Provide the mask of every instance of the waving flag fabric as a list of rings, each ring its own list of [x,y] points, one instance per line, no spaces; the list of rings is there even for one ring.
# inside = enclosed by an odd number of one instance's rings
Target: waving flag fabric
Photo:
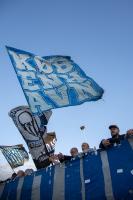
[[[45,161],[50,153],[53,153],[54,149],[54,145],[52,149],[48,148],[47,150],[47,146],[45,143],[45,138],[47,138],[47,131],[46,126],[51,115],[52,115],[52,111],[46,111],[44,112],[40,115],[33,116],[28,106],[20,106],[13,109],[9,112],[9,115],[12,119],[19,131],[23,137],[28,146],[30,152],[37,168],[39,167],[37,166],[45,167]]]
[[[6,159],[12,168],[16,168],[16,167],[24,165],[24,162],[29,159],[28,153],[27,152],[23,146],[24,145],[16,145],[12,146],[0,146],[0,149]]]
[[[30,53],[20,50],[9,47],[7,47],[8,52],[17,75],[25,95],[33,114],[38,114],[44,111],[56,108],[78,105],[83,103],[87,101],[95,101],[101,98],[104,92],[102,88],[91,78],[87,76],[84,72],[75,62],[71,60],[71,57],[67,56],[52,56],[40,57]]]

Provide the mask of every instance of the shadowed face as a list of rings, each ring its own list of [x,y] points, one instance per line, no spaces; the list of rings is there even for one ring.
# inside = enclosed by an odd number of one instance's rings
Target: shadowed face
[[[25,176],[25,173],[21,170],[20,169],[17,173],[17,177],[21,177]]]
[[[82,150],[83,152],[87,152],[89,148],[89,144],[87,143],[82,143]]]
[[[115,136],[119,135],[119,131],[120,132],[118,128],[112,127],[110,130],[112,137]]]
[[[78,154],[78,149],[75,147],[71,149],[70,152],[70,153],[72,157],[76,157]]]

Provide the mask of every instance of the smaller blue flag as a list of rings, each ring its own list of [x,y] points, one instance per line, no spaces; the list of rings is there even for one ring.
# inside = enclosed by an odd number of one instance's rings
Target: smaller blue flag
[[[15,145],[13,146],[0,146],[0,149],[6,159],[12,168],[14,168],[24,165],[24,162],[29,159],[29,156],[27,152],[23,146],[24,145]]]

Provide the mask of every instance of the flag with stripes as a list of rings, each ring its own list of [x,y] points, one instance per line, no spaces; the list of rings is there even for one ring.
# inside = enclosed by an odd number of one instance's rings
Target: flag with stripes
[[[28,160],[29,158],[29,156],[27,152],[23,146],[24,145],[15,145],[13,146],[0,146],[0,149],[6,159],[12,168],[16,168],[16,167],[24,165],[24,162]]]
[[[46,169],[39,170],[33,173],[29,176],[26,176],[16,180],[9,183],[4,183],[0,185],[0,200],[12,199],[15,200],[19,199],[24,200],[28,199],[31,200],[40,200],[44,199],[51,200],[111,200],[133,200],[133,139],[131,140],[123,140],[120,145],[111,148],[103,151],[98,150],[97,154],[93,153],[89,153],[83,157],[64,163],[50,167]]]

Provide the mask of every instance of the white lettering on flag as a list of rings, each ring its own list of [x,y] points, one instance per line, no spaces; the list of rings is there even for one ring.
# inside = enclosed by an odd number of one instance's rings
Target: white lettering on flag
[[[78,105],[84,102],[89,101],[95,101],[101,98],[103,94],[103,90],[93,79],[89,78],[79,66],[71,60],[71,58],[67,56],[52,56],[40,57],[33,54],[29,53],[9,47],[7,49],[11,59],[19,80],[31,109],[34,114],[38,114],[44,111],[55,108]]]

